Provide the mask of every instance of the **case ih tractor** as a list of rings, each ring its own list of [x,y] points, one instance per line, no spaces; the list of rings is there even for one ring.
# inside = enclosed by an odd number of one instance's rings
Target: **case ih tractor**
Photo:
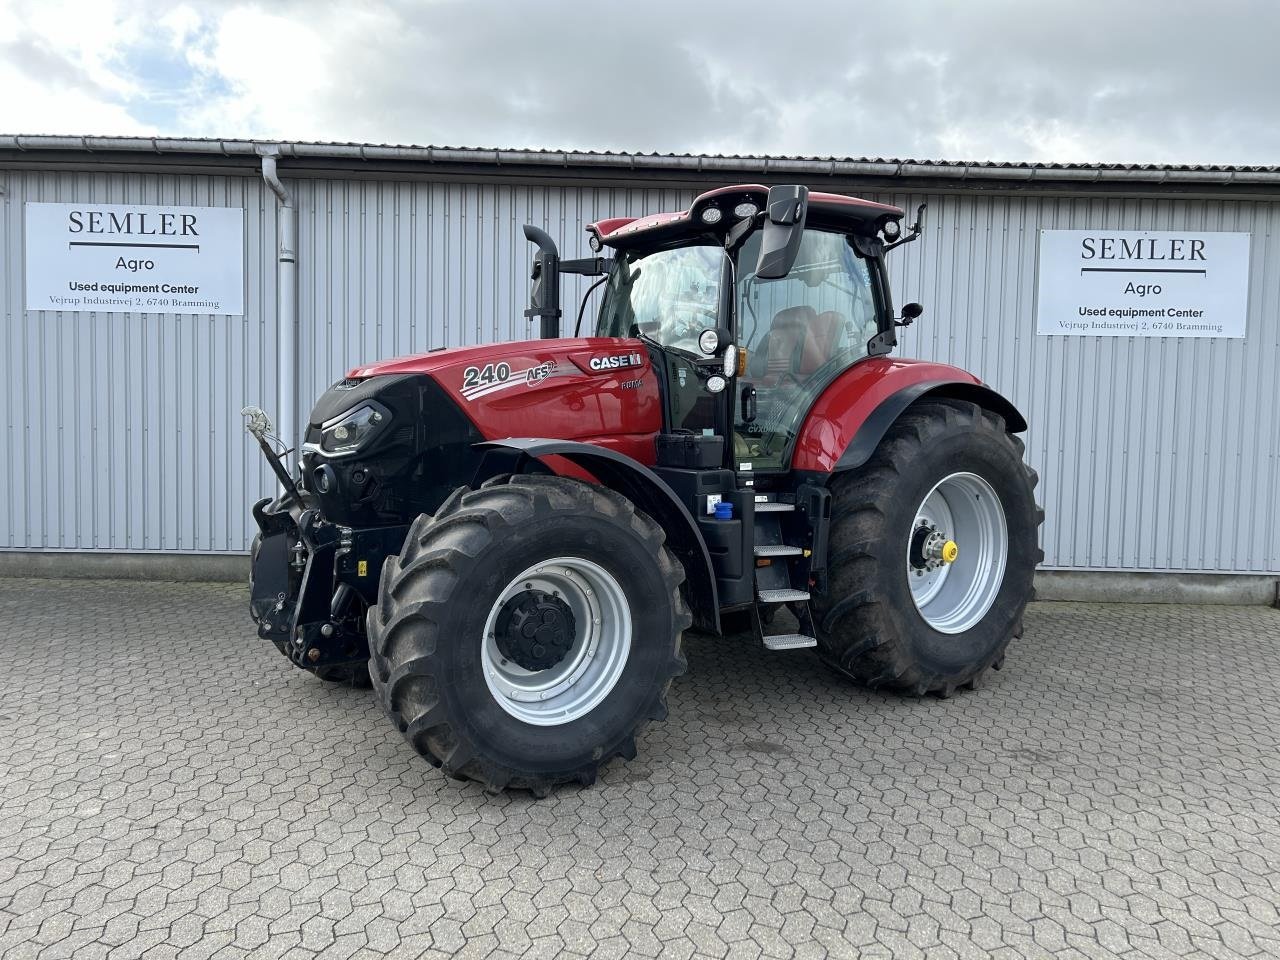
[[[793,186],[742,185],[705,192],[684,212],[604,220],[587,227],[594,258],[562,261],[544,231],[524,227],[537,246],[529,317],[541,320],[542,339],[449,349],[357,367],[320,397],[310,416],[296,472],[272,446],[265,414],[245,411],[284,492],[257,504],[250,606],[259,631],[296,665],[330,681],[371,682],[381,706],[415,750],[455,778],[543,794],[560,782],[590,783],[612,757],[633,758],[642,726],[665,717],[667,688],[684,669],[683,631],[749,632],[770,651],[812,647],[830,667],[869,687],[947,696],[1002,664],[1010,638],[1018,635],[1038,559],[1035,473],[1022,461],[1024,419],[1008,401],[960,368],[890,357],[897,329],[923,312],[910,303],[895,317],[883,260],[887,251],[920,235],[920,221],[904,236],[900,208]],[[560,337],[559,281],[563,273],[599,276],[603,289],[593,337]]]

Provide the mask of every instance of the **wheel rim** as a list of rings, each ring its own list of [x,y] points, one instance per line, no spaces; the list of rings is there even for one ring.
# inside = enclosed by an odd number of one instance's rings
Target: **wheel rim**
[[[490,608],[481,641],[484,676],[493,697],[504,711],[527,723],[544,726],[568,723],[589,713],[612,691],[625,667],[631,643],[632,625],[627,597],[616,579],[602,567],[583,558],[559,557],[532,565],[509,583]],[[545,669],[529,671],[501,650],[497,634],[500,614],[516,597],[535,592],[553,596],[571,610],[574,627],[572,644],[559,662]]]
[[[979,623],[994,602],[1003,580],[1008,552],[1008,534],[1004,508],[990,483],[974,473],[954,473],[938,482],[918,507],[907,549],[907,576],[914,605],[928,625],[941,633],[959,634]],[[945,557],[948,542],[958,549],[949,562]]]

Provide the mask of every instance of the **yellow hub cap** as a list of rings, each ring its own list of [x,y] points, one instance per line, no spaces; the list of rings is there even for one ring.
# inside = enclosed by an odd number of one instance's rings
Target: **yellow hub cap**
[[[958,544],[953,540],[947,540],[943,545],[941,549],[941,559],[944,563],[951,564],[958,558]]]

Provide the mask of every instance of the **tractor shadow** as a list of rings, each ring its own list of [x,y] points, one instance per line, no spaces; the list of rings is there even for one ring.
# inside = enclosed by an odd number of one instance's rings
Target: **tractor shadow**
[[[669,698],[673,723],[693,717],[721,730],[737,749],[768,756],[786,756],[793,752],[784,731],[803,715],[824,712],[825,705],[893,702],[895,698],[864,690],[823,663],[814,650],[769,651],[749,632],[738,632],[721,636],[692,632],[685,635],[684,652],[689,665],[686,673],[674,682]],[[788,625],[778,622],[774,627],[781,629]]]
[[[849,765],[851,774],[871,774],[895,763],[935,764],[934,752],[944,743],[948,750],[968,751],[958,742],[990,722],[987,711],[1012,696],[1001,675],[989,675],[988,684],[946,700],[933,696],[918,697],[868,690],[827,666],[812,649],[769,652],[752,634],[739,632],[720,637],[699,633],[686,633],[684,649],[690,668],[675,681],[669,695],[670,715],[667,723],[650,728],[652,761],[695,773],[710,758],[723,757],[725,763],[755,769],[767,776],[815,776],[834,765]],[[790,626],[781,612],[772,629],[782,631]]]

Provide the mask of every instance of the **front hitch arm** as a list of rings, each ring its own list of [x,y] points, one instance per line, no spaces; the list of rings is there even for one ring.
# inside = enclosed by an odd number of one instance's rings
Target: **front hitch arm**
[[[300,507],[306,508],[294,481],[289,475],[280,458],[286,454],[277,454],[272,448],[269,442],[273,429],[269,416],[260,408],[255,406],[247,406],[241,409],[241,415],[246,418],[245,430],[256,439],[271,469],[276,476],[288,497]]]

